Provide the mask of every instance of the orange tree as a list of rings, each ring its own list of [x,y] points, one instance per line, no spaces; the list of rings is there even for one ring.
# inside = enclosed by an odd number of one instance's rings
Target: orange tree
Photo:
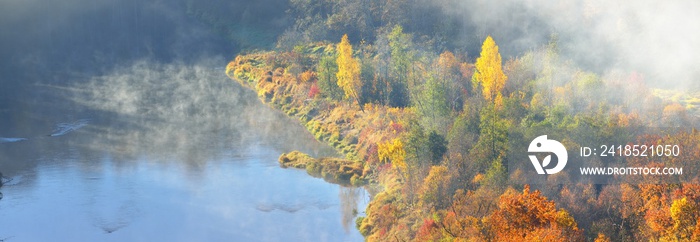
[[[499,198],[498,207],[496,211],[486,218],[487,223],[489,227],[488,231],[489,235],[497,241],[583,241],[583,236],[574,219],[568,212],[562,209],[557,210],[554,202],[541,195],[540,191],[530,192],[529,187],[526,185],[522,193],[518,193],[513,190],[508,191]]]

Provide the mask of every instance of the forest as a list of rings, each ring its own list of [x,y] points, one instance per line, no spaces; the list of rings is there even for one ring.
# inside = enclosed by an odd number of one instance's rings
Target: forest
[[[611,69],[612,60],[589,64],[594,60],[574,56],[568,41],[577,36],[572,30],[549,29],[538,19],[532,27],[537,45],[524,46],[510,39],[528,35],[531,29],[498,28],[464,20],[464,16],[445,11],[445,6],[464,6],[457,1],[446,1],[290,0],[286,14],[289,23],[278,37],[275,47],[249,49],[228,64],[226,72],[229,77],[255,90],[262,101],[298,119],[316,138],[332,145],[349,160],[324,166],[323,158],[299,167],[330,180],[368,187],[374,194],[364,216],[356,220],[357,229],[369,241],[700,241],[700,187],[696,173],[700,156],[700,134],[696,130],[699,100],[692,85],[683,86],[674,74],[663,76],[633,64]],[[679,166],[686,172],[684,178],[670,181],[644,177],[637,180],[605,183],[584,182],[570,174],[548,175],[543,183],[531,183],[513,163],[517,158],[510,150],[530,143],[532,134],[542,130],[557,134],[567,147],[580,147],[580,137],[610,143],[677,144],[681,151],[678,156],[666,158],[638,157],[602,161],[626,165]],[[662,134],[639,132],[647,127],[675,127],[675,131]],[[582,7],[577,16],[582,20],[595,22],[598,16]],[[283,165],[293,159],[289,154],[279,158]],[[517,3],[508,3],[509,11],[517,10]],[[624,56],[623,52],[612,52],[604,55]],[[667,85],[677,85],[685,91],[671,89]]]

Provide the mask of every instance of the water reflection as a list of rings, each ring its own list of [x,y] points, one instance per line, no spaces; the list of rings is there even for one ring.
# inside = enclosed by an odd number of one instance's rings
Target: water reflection
[[[368,196],[364,192],[364,190],[352,188],[341,188],[339,197],[341,202],[341,222],[345,231],[348,232],[355,229],[354,227],[355,223],[355,218],[358,213],[358,204],[362,202],[363,204],[368,202],[360,200]]]
[[[253,93],[238,87],[218,70],[209,67],[218,64],[185,65],[138,62],[102,76],[75,81],[70,86],[35,85],[43,95],[31,103],[20,97],[3,103],[8,107],[0,118],[0,137],[27,137],[20,142],[0,142],[0,168],[8,181],[0,190],[5,196],[0,202],[0,238],[11,237],[20,241],[68,240],[73,241],[154,241],[282,241],[286,240],[327,241],[354,241],[363,239],[353,227],[356,212],[365,208],[368,195],[361,189],[340,187],[309,176],[303,170],[279,169],[276,159],[280,153],[298,149],[316,156],[337,155],[330,147],[320,144],[302,127],[282,114],[260,104]]]
[[[219,151],[233,148],[244,151],[250,147],[263,144],[275,147],[283,147],[293,144],[305,151],[317,155],[335,155],[332,150],[311,142],[299,142],[298,137],[311,137],[292,120],[274,110],[261,106],[252,92],[239,88],[224,76],[222,71],[210,67],[222,65],[222,62],[207,62],[197,65],[167,64],[155,64],[151,62],[142,61],[127,67],[119,68],[110,74],[94,78],[87,83],[72,88],[75,102],[105,112],[119,114],[120,120],[102,120],[109,123],[106,130],[95,130],[107,140],[110,147],[115,147],[124,155],[133,155],[134,151],[148,147],[148,153],[179,158],[197,164],[195,158],[216,159]],[[114,127],[127,127],[124,129],[115,131]]]

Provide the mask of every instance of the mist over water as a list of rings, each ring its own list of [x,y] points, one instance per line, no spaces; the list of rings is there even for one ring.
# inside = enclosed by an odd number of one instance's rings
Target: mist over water
[[[109,114],[117,114],[119,120],[105,120],[111,127],[128,127],[129,133],[115,132],[100,132],[106,139],[121,142],[108,144],[126,153],[140,147],[150,147],[149,152],[168,156],[185,157],[189,154],[205,151],[202,155],[217,156],[208,149],[222,150],[231,147],[243,147],[262,145],[277,147],[283,147],[293,144],[302,150],[316,156],[338,156],[332,149],[314,143],[295,142],[298,137],[314,138],[294,120],[261,104],[253,92],[244,89],[226,77],[220,67],[224,62],[219,59],[191,65],[181,64],[163,64],[146,61],[139,61],[129,66],[116,68],[112,73],[95,77],[84,83],[69,87],[73,103]]]
[[[296,121],[260,103],[256,95],[225,76],[223,67],[236,50],[236,44],[226,42],[209,28],[185,14],[186,1],[94,1],[75,0],[56,3],[5,0],[0,2],[0,55],[8,57],[0,60],[0,164],[4,185],[0,189],[0,238],[15,241],[277,241],[290,240],[325,241],[357,241],[363,238],[354,227],[355,212],[365,208],[369,195],[362,189],[341,187],[307,175],[305,171],[279,168],[277,158],[281,153],[297,150],[316,156],[338,156],[332,148],[318,142]]]

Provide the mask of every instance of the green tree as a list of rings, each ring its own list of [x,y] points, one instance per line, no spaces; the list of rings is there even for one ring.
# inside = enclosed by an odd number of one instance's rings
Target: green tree
[[[428,137],[422,125],[416,120],[410,120],[408,126],[409,130],[406,136],[406,145],[407,157],[408,159],[414,167],[424,168],[427,163],[419,161],[430,161],[430,156],[428,148]]]
[[[410,35],[404,33],[402,26],[396,25],[387,36],[390,49],[390,77],[393,79],[390,85],[391,89],[390,96],[390,105],[396,107],[405,107],[410,104],[408,79],[412,74],[412,70],[413,54],[411,50],[413,44]]]
[[[482,109],[480,113],[480,134],[476,144],[472,148],[470,151],[470,157],[477,161],[477,169],[482,172],[492,164],[487,163],[501,157],[505,157],[508,143],[508,131],[510,126],[510,122],[497,116],[495,109],[495,105],[491,104]]]
[[[321,94],[329,98],[336,100],[341,100],[343,96],[343,90],[338,86],[336,73],[338,72],[338,67],[335,60],[336,59],[335,55],[329,55],[321,58],[317,66],[317,70],[318,86],[321,91]]]
[[[374,64],[369,58],[361,58],[361,78],[362,84],[361,99],[360,104],[371,103],[378,103],[383,104],[382,101],[383,93],[384,89],[382,84],[377,75],[375,74],[376,72]]]
[[[442,159],[444,155],[447,151],[447,147],[448,143],[444,136],[440,135],[436,131],[432,131],[428,136],[428,147],[430,151],[431,159],[434,165],[437,165]]]
[[[447,97],[447,92],[445,83],[435,75],[429,75],[428,79],[418,92],[417,98],[414,99],[418,111],[421,113],[422,123],[427,129],[434,130],[439,130],[443,133],[445,133],[451,119],[450,116],[450,106]],[[420,87],[414,87],[414,89],[418,89]]]

